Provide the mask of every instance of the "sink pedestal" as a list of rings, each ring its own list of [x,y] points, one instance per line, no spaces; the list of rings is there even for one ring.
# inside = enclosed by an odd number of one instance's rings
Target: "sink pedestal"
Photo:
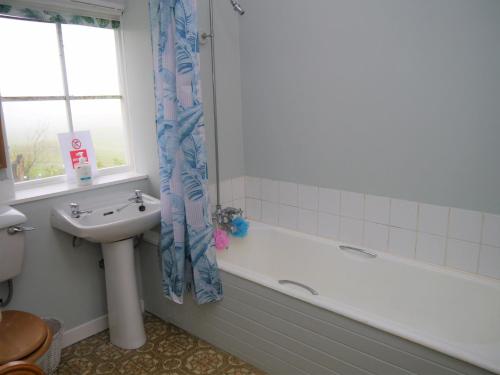
[[[134,252],[133,239],[129,239],[111,243],[102,243],[102,249],[105,267],[105,272],[110,339],[112,344],[124,349],[135,349],[140,347],[145,344],[146,338],[140,305],[136,279],[136,275],[134,263]]]

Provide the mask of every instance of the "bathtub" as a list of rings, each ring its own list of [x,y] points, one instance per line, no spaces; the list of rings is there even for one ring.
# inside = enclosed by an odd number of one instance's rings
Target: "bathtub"
[[[144,251],[141,258],[146,309],[227,350],[271,373],[282,374],[475,374],[500,373],[500,282],[478,276],[400,258],[367,249],[340,247],[345,244],[259,223],[252,222],[249,236],[244,239],[232,239],[231,248],[218,254],[218,261],[224,283],[225,297],[221,303],[199,306],[190,301],[181,307],[162,299],[157,269],[156,251]]]

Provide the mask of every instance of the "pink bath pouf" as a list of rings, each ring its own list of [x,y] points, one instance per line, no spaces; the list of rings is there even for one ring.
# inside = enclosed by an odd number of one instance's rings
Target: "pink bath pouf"
[[[230,242],[228,234],[223,230],[221,229],[216,229],[214,233],[215,246],[217,250],[221,251],[225,249],[229,246],[229,242]]]

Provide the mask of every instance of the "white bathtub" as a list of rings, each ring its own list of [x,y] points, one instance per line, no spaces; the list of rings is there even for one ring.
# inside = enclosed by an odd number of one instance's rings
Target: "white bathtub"
[[[244,239],[232,239],[231,249],[218,254],[218,261],[223,275],[226,297],[222,303],[206,306],[187,305],[176,306],[167,302],[157,302],[158,293],[145,293],[146,308],[155,313],[273,373],[348,374],[467,374],[500,373],[500,282],[477,276],[399,258],[377,251],[375,259],[354,251],[341,251],[337,242],[259,223],[252,222],[249,236]],[[290,284],[280,284],[278,280],[290,280],[305,284],[320,294],[316,295],[301,287]],[[145,288],[156,288],[157,281],[149,273],[144,280]],[[151,269],[153,260],[146,260],[142,267]]]

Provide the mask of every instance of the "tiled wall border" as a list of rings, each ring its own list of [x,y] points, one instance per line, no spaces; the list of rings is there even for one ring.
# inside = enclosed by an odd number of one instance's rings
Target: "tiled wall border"
[[[500,279],[500,216],[492,214],[371,195],[331,189],[282,181],[245,176],[221,182],[221,196],[223,204],[245,209],[248,218],[270,224],[276,225],[381,251],[385,251],[404,257]],[[214,202],[215,190],[212,186],[209,192]]]
[[[225,206],[229,206],[245,210],[245,177],[241,176],[233,179],[228,179],[221,181],[221,186],[220,190],[221,198],[221,203]],[[215,209],[216,195],[216,191],[215,184],[209,184],[209,197],[212,209]]]

